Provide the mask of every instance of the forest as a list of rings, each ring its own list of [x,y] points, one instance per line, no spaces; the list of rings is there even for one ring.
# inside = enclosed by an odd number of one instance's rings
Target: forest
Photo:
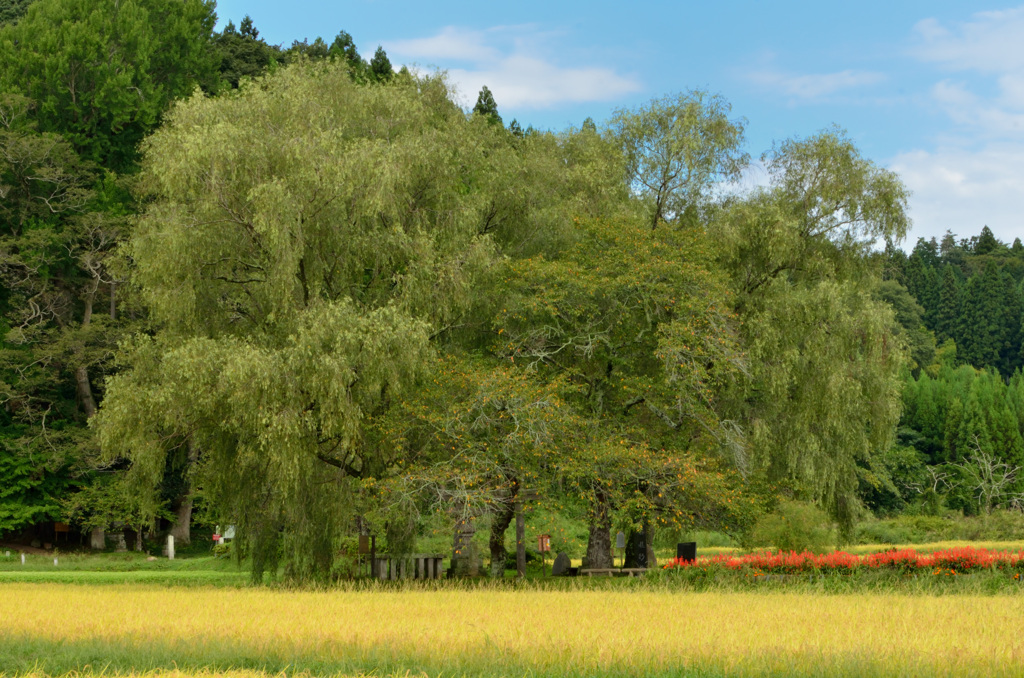
[[[750,164],[742,117],[714,92],[689,89],[562,130],[542,130],[505,120],[486,86],[470,111],[460,107],[445,74],[395,69],[381,46],[364,58],[348,34],[271,46],[247,16],[219,30],[213,0],[0,0],[0,539],[52,539],[58,524],[100,549],[112,534],[127,535],[129,548],[166,531],[187,544],[195,526],[235,525],[239,554],[251,559],[254,579],[281,567],[295,580],[338,577],[358,535],[372,535],[381,549],[410,553],[429,524],[461,538],[486,529],[493,572],[503,575],[510,527],[542,509],[587,525],[585,558],[593,567],[610,566],[616,530],[651,547],[658,535],[710,529],[746,537],[762,517],[794,502],[817,506],[847,539],[863,519],[896,515],[983,515],[1022,507],[1024,456],[1024,244],[999,242],[986,226],[976,237],[921,241],[905,254],[909,193],[897,175],[864,157],[840,127],[779,141],[759,158],[769,177],[762,187],[739,192],[737,180]]]

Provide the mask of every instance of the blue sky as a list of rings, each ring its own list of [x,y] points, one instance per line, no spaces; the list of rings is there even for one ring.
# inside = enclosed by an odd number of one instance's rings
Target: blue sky
[[[220,23],[250,15],[261,35],[274,44],[321,35],[329,42],[340,29],[349,31],[365,58],[383,44],[393,63],[445,69],[470,107],[481,85],[491,88],[504,119],[555,130],[579,124],[589,115],[600,123],[618,108],[628,108],[665,94],[700,87],[723,95],[732,103],[734,115],[747,119],[747,150],[756,158],[777,140],[808,135],[836,123],[847,130],[867,157],[899,172],[914,194],[910,202],[914,228],[905,247],[920,237],[940,236],[949,228],[960,236],[975,235],[986,224],[1005,242],[1024,235],[1024,5],[944,0],[863,0],[859,2],[636,2],[632,4],[600,2],[414,2],[299,0],[218,0]],[[755,166],[748,182],[763,180]]]

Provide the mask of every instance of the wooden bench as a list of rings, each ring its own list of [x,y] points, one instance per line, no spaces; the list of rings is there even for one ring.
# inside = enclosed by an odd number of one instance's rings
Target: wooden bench
[[[385,554],[377,554],[371,565],[371,577],[383,580],[411,579],[441,579],[444,575],[442,562],[444,558],[444,554],[411,554],[404,556],[392,556]]]
[[[648,568],[585,568],[580,570],[580,575],[595,576],[593,575],[606,576],[614,576],[620,574],[631,576],[639,576],[646,572]]]

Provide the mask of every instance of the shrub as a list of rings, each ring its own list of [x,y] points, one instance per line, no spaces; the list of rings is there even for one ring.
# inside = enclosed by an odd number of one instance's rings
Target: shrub
[[[774,547],[778,550],[800,552],[806,551],[821,553],[835,545],[835,534],[833,526],[827,515],[817,507],[803,502],[790,501],[781,503],[775,512],[761,517],[754,526],[749,536],[749,540],[753,546],[764,547]]]

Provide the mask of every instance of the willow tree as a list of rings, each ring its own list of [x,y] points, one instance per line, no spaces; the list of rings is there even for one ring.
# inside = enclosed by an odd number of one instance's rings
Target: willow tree
[[[850,527],[857,508],[856,462],[890,445],[901,410],[899,370],[906,358],[906,348],[896,335],[892,308],[871,296],[881,276],[870,253],[876,238],[902,238],[907,228],[907,192],[896,175],[864,159],[844,134],[829,130],[805,140],[783,142],[764,158],[772,185],[725,209],[716,228],[725,246],[723,264],[733,277],[734,306],[741,320],[741,343],[748,357],[749,374],[739,382],[737,419],[744,420],[754,469],[796,496],[819,501],[843,527]]]
[[[126,371],[111,381],[97,424],[105,453],[129,458],[140,487],[154,487],[170,448],[188,443],[197,449],[192,479],[218,517],[238,523],[241,544],[253,552],[256,578],[278,553],[286,553],[296,576],[323,575],[330,569],[339,536],[363,508],[362,482],[383,477],[402,465],[401,450],[364,436],[363,423],[402,399],[431,362],[431,337],[455,326],[475,302],[496,254],[492,226],[517,209],[501,155],[510,151],[504,131],[468,117],[452,103],[443,80],[396,77],[388,86],[360,87],[353,83],[345,66],[300,63],[216,100],[198,95],[172,109],[165,126],[146,143],[143,180],[148,208],[132,233],[125,254],[141,296],[149,306],[158,332],[128,346]]]
[[[721,181],[736,180],[749,158],[742,151],[744,123],[743,119],[730,119],[731,105],[722,97],[700,89],[656,99],[634,110],[618,110],[610,123],[611,135],[620,145],[627,162],[627,178],[647,208],[651,227],[666,221],[696,224],[701,211],[712,203],[713,189]]]

